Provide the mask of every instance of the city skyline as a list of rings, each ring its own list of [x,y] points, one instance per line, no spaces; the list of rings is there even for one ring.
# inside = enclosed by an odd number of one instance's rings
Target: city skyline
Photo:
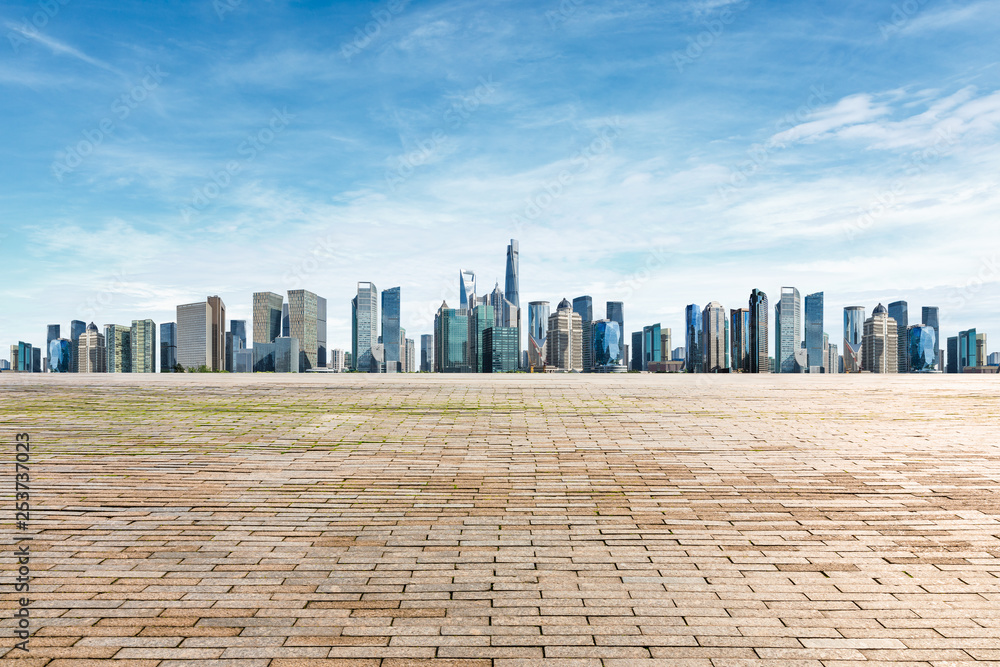
[[[359,278],[403,288],[402,320],[411,334],[430,333],[439,303],[459,304],[454,271],[474,269],[480,285],[504,284],[505,267],[495,248],[515,236],[525,257],[518,271],[521,304],[579,296],[627,302],[630,321],[682,328],[686,303],[742,305],[746,287],[759,286],[777,303],[782,284],[826,293],[827,321],[847,305],[898,301],[941,306],[943,331],[1000,331],[1000,267],[992,247],[967,244],[995,223],[1000,72],[980,44],[996,43],[999,7],[990,3],[920,5],[900,14],[892,2],[751,3],[718,0],[657,6],[623,1],[613,12],[597,3],[429,3],[232,4],[166,8],[106,7],[82,1],[64,5],[40,27],[33,24],[34,3],[4,9],[7,57],[0,69],[9,158],[0,168],[8,188],[2,220],[7,310],[0,322],[0,341],[36,339],[51,319],[126,324],[136,316],[166,322],[175,306],[218,293],[236,319],[252,320],[248,292],[308,289],[329,299],[329,338],[342,348],[350,333],[349,301]],[[107,40],[87,28],[96,23],[129,38]],[[678,283],[686,286],[683,299],[665,299]],[[369,25],[376,36],[354,43]]]

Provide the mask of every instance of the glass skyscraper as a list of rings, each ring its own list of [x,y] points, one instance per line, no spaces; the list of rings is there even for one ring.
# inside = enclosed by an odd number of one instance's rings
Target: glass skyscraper
[[[591,372],[593,369],[593,346],[592,342],[593,330],[593,304],[591,296],[580,296],[573,299],[573,311],[580,315],[583,329],[583,362],[584,372]]]
[[[72,345],[71,354],[71,361],[70,372],[78,372],[78,361],[77,352],[78,342],[80,338],[87,330],[87,326],[85,322],[77,320],[72,320],[70,326],[70,340]]]
[[[662,346],[662,334],[661,325],[659,323],[643,327],[642,349],[643,357],[642,370],[647,370],[650,363],[656,363],[664,361]]]
[[[703,372],[714,373],[728,371],[729,327],[725,309],[720,303],[713,301],[706,306],[702,313],[702,324]]]
[[[546,362],[546,348],[549,314],[550,316],[550,306],[548,301],[536,301],[529,303],[528,322],[528,350],[529,366],[533,369],[542,370]]]
[[[491,353],[489,349],[484,347],[484,332],[488,329],[497,326],[494,307],[486,304],[476,305],[469,315],[469,348],[468,359],[473,368],[473,372],[483,373],[490,372],[487,368],[492,361],[488,358]],[[498,341],[503,334],[497,333]]]
[[[642,331],[631,333],[630,362],[630,370],[637,371],[642,371],[644,355],[643,350],[643,340],[644,336]]]
[[[327,299],[322,297],[317,297],[317,322],[316,326],[317,334],[317,352],[316,363],[318,368],[327,368],[329,363],[328,353],[327,332]]]
[[[689,373],[699,373],[703,371],[704,352],[703,339],[703,325],[702,310],[695,304],[691,304],[686,307],[686,334],[685,338],[686,356],[685,370]]]
[[[359,282],[357,286],[357,294],[352,301],[352,348],[351,353],[352,369],[364,372],[369,372],[372,364],[372,346],[378,343],[378,300],[379,296],[377,288],[372,282]]]
[[[617,322],[621,331],[624,335],[625,330],[624,323],[624,306],[622,301],[608,301],[606,304],[606,319]]]
[[[750,310],[746,308],[730,310],[730,366],[733,371],[746,373],[750,371]]]
[[[401,309],[401,288],[399,286],[381,291],[381,333],[384,350],[385,371],[389,373],[403,372],[402,363],[404,355],[405,341],[401,339],[400,313]]]
[[[131,327],[120,325],[106,325],[104,336],[107,347],[106,357],[107,366],[106,373],[132,373]]]
[[[473,372],[468,356],[469,348],[468,343],[469,325],[467,311],[463,309],[450,309],[444,302],[436,314],[434,324],[434,342],[435,346],[434,357],[436,372],[447,373],[464,372]]]
[[[460,270],[460,300],[459,309],[471,310],[475,306],[476,298],[476,278],[474,272],[467,270]]]
[[[824,337],[824,292],[819,292],[805,296],[805,341],[807,353],[808,372],[822,372],[822,368],[828,365],[825,358]]]
[[[947,373],[952,374],[959,373],[959,336],[949,337],[947,341]]]
[[[172,322],[168,323],[162,323],[160,326],[160,373],[166,373],[174,372],[177,361],[176,354],[176,324]]]
[[[865,309],[862,305],[844,308],[844,342],[843,357],[845,373],[856,373],[862,370],[865,315]]]
[[[253,294],[253,341],[254,345],[261,343],[272,343],[274,339],[282,335],[281,332],[283,305],[284,300],[282,295],[271,292],[259,292]]]
[[[935,359],[937,355],[938,345],[934,329],[925,325],[913,325],[908,328],[908,360],[907,365],[909,372],[920,373],[932,372],[936,370]]]
[[[518,364],[521,364],[521,316],[519,296],[519,254],[518,243],[517,239],[511,239],[507,249],[504,297],[513,307],[513,317],[506,320],[500,319],[504,326],[513,326],[517,328],[518,342]]]
[[[898,373],[908,373],[909,353],[908,336],[909,330],[908,303],[902,300],[889,303],[888,310],[889,317],[895,320],[897,324],[898,334]]]
[[[62,373],[68,373],[70,370],[72,344],[70,340],[58,338],[49,342],[48,353],[49,372]]]
[[[775,334],[777,361],[779,373],[793,373],[799,371],[795,356],[796,351],[801,349],[801,333],[802,327],[801,300],[799,291],[793,287],[782,287],[780,300],[775,309],[775,319],[776,329]]]
[[[769,354],[769,310],[767,294],[758,289],[753,289],[749,300],[750,320],[750,373],[771,373],[771,368]]]
[[[433,335],[429,334],[425,334],[420,337],[421,345],[420,372],[434,372],[434,348]]]
[[[513,372],[518,370],[519,362],[519,352],[517,348],[517,341],[518,333],[515,327],[492,326],[483,331],[482,340],[482,354],[483,358],[482,371],[488,373]]]
[[[977,358],[978,347],[977,342],[978,338],[977,334],[977,330],[973,328],[959,333],[958,340],[958,373],[963,373],[965,368],[970,367],[976,367],[980,364]]]
[[[598,372],[623,372],[627,370],[625,365],[623,339],[621,330],[617,322],[608,319],[593,321],[593,371]]]
[[[936,338],[938,341],[938,351],[935,360],[936,368],[941,369],[941,339],[939,323],[939,307],[928,307],[926,306],[922,308],[922,324],[934,328]]]
[[[156,325],[152,320],[148,319],[132,321],[130,333],[131,355],[131,372],[138,373],[156,373]]]

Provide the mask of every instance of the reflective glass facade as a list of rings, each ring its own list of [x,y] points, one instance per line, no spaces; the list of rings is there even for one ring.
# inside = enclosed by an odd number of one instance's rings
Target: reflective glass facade
[[[253,367],[253,372],[275,372],[275,343],[255,343],[252,348]]]
[[[488,368],[491,363],[490,355],[484,345],[484,331],[497,325],[495,317],[495,310],[492,305],[480,304],[474,308],[470,317],[469,346],[469,361],[473,368],[473,372],[485,373],[490,372]]]
[[[749,349],[751,373],[769,373],[771,369],[769,355],[769,311],[767,294],[758,289],[753,289],[749,300],[750,320],[750,345]]]
[[[642,345],[643,357],[643,365],[642,370],[648,370],[648,366],[651,362],[656,363],[664,360],[662,346],[662,335],[660,323],[643,327],[643,341]]]
[[[386,372],[399,372],[403,370],[401,363],[405,354],[405,341],[401,336],[400,312],[401,308],[401,288],[399,286],[381,291],[381,333],[384,350],[384,360]]]
[[[750,310],[746,308],[730,310],[730,367],[733,371],[746,373],[750,371]]]
[[[947,373],[954,374],[959,372],[958,368],[959,354],[959,338],[957,337],[949,337],[947,341]]]
[[[469,310],[475,306],[476,296],[476,277],[474,272],[465,270],[460,270],[460,301],[459,308]]]
[[[935,330],[927,325],[913,325],[908,328],[908,364],[909,372],[922,373],[931,372],[936,370],[935,360],[938,353],[938,345]]]
[[[253,343],[271,343],[281,335],[282,314],[284,301],[282,295],[271,292],[259,292],[253,294]]]
[[[704,348],[702,339],[703,335],[703,321],[701,308],[694,303],[686,307],[686,357],[685,371],[691,373],[699,373],[703,371],[703,364]]]
[[[593,345],[592,341],[593,331],[593,302],[591,296],[581,296],[573,299],[572,305],[573,311],[580,315],[582,324],[583,350],[583,362],[584,372],[591,372],[593,369]]]
[[[966,367],[974,367],[978,366],[977,351],[977,332],[975,328],[959,333],[958,348],[958,372],[962,373]]]
[[[630,370],[637,371],[643,370],[643,331],[632,332],[631,338],[630,357]]]
[[[860,372],[862,368],[863,344],[865,318],[865,308],[861,306],[844,307],[844,347],[843,351],[844,363],[844,371],[847,373]]]
[[[434,372],[434,352],[433,335],[429,334],[421,335],[420,372]]]
[[[822,368],[827,366],[827,360],[824,355],[824,292],[819,292],[805,296],[805,341],[807,353],[807,363],[810,371],[815,368]]]
[[[909,355],[908,336],[909,330],[908,305],[907,301],[897,301],[889,304],[888,309],[889,317],[893,319],[897,324],[898,336],[898,355],[899,359],[898,363],[899,373],[904,373],[908,372],[909,361],[910,353]]]
[[[300,372],[301,356],[301,352],[298,339],[294,337],[278,337],[274,343],[274,372],[279,373],[295,373]]]
[[[624,349],[621,329],[616,321],[604,319],[593,322],[593,348],[594,370],[598,372],[619,372],[625,370]]]
[[[624,306],[622,301],[608,301],[606,304],[606,319],[616,321],[624,335],[625,330],[624,323]]]
[[[70,372],[72,342],[66,339],[57,339],[50,341],[48,349],[49,372],[62,373],[66,373]]]
[[[376,286],[369,282],[359,282],[357,288],[357,295],[352,301],[352,340],[351,361],[353,369],[368,373],[372,364],[372,346],[378,342],[378,291]]]
[[[528,349],[529,365],[536,370],[542,369],[546,362],[546,350],[548,323],[550,312],[550,306],[548,301],[537,301],[529,303],[528,320]]]
[[[801,333],[802,327],[801,300],[799,291],[793,287],[783,287],[781,291],[781,297],[775,308],[775,336],[777,361],[780,373],[794,373],[799,371],[798,365],[796,361],[796,351],[801,349]]]
[[[940,346],[941,338],[939,322],[939,308],[926,306],[922,308],[922,324],[932,327],[935,331],[936,338],[939,342],[935,365],[940,369],[941,363],[941,353]]]
[[[727,315],[725,310],[719,302],[712,302],[705,307],[702,314],[703,333],[702,331],[703,361],[702,371],[708,373],[716,373],[729,370],[729,328]]]
[[[518,370],[519,358],[519,352],[517,348],[517,339],[518,333],[516,327],[505,327],[493,326],[484,330],[482,337],[482,354],[484,361],[482,372],[490,373],[507,372],[513,372]]]
[[[173,372],[177,362],[176,355],[176,323],[164,323],[160,325],[160,373],[166,373]]]
[[[472,366],[468,358],[468,351],[469,318],[466,311],[461,309],[448,309],[444,303],[435,316],[434,330],[435,358],[436,372],[448,373],[463,372],[472,372]]]

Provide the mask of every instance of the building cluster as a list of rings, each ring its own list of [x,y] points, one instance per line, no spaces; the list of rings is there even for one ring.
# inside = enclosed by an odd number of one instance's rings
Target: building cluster
[[[61,325],[49,325],[44,349],[22,341],[10,347],[10,362],[0,360],[0,369],[24,372],[131,373],[205,371],[290,373],[323,371],[381,373],[417,372],[570,372],[809,373],[989,373],[1000,369],[1000,353],[987,354],[986,335],[971,329],[948,339],[942,349],[938,307],[922,307],[920,323],[911,324],[905,300],[877,306],[869,316],[862,305],[844,308],[843,353],[825,331],[823,291],[802,298],[796,287],[783,287],[774,309],[774,355],[771,351],[769,297],[759,289],[752,290],[746,307],[727,311],[719,302],[687,306],[681,345],[675,348],[671,329],[655,323],[631,334],[631,346],[624,339],[624,303],[608,300],[604,319],[595,319],[591,296],[562,299],[553,313],[547,300],[528,303],[526,336],[522,336],[518,241],[513,239],[507,247],[505,285],[478,296],[475,271],[459,270],[459,300],[456,309],[443,302],[434,317],[433,333],[420,336],[419,360],[415,344],[401,325],[401,287],[379,291],[372,282],[359,282],[351,306],[351,351],[327,348],[327,300],[305,289],[288,290],[287,299],[275,292],[256,292],[252,299],[252,342],[247,339],[247,320],[230,320],[226,331],[226,306],[218,295],[176,307],[176,321],[159,325],[159,366],[156,362],[157,326],[151,319],[133,320],[130,325],[71,322],[69,339],[61,337]]]

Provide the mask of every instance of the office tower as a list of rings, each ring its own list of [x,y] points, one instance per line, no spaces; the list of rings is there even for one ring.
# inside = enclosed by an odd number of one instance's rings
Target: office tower
[[[977,366],[985,366],[987,357],[986,337],[986,333],[979,333],[976,337],[976,354]]]
[[[226,333],[226,348],[225,369],[230,372],[241,372],[236,370],[236,359],[240,351],[246,349],[246,320],[235,320],[230,320],[230,331]]]
[[[105,325],[104,337],[107,348],[106,358],[107,366],[106,373],[132,373],[131,327],[120,325]]]
[[[401,308],[401,287],[394,287],[381,292],[381,333],[385,357],[384,361],[386,372],[394,373],[403,371],[401,363],[405,352],[405,342],[401,336],[400,314]]]
[[[644,331],[632,332],[631,339],[632,343],[629,347],[630,357],[630,370],[635,371],[642,371],[644,358],[643,347]]]
[[[295,337],[287,337],[283,336],[274,340],[274,373],[296,373],[301,372],[302,356],[301,350],[299,346],[299,339]]]
[[[518,333],[516,327],[493,326],[483,331],[482,354],[484,361],[482,373],[514,372],[518,370],[519,358],[519,352],[517,348]]]
[[[349,366],[346,359],[347,355],[345,351],[341,349],[331,349],[330,351],[331,369],[335,372],[339,373],[349,369]]]
[[[767,295],[758,289],[753,289],[749,301],[750,320],[749,373],[769,373],[771,369],[769,354],[769,309]]]
[[[521,341],[521,317],[519,295],[519,254],[518,243],[517,239],[511,239],[507,252],[504,297],[512,306],[512,318],[508,320],[501,317],[501,322],[504,326],[517,328],[519,357],[520,362],[522,346]]]
[[[224,370],[226,315],[225,305],[219,296],[210,296],[207,300],[211,323],[211,339],[209,347],[211,355],[210,369],[215,372]]]
[[[49,363],[49,372],[58,373],[66,373],[70,372],[70,365],[72,357],[72,342],[67,339],[58,338],[49,343],[48,357]]]
[[[42,367],[41,348],[35,346],[31,346],[31,365],[30,372],[35,373],[42,373]]]
[[[726,312],[720,303],[713,301],[702,310],[702,335],[701,339],[703,350],[702,371],[709,373],[727,372],[729,367],[728,362],[728,324]]]
[[[841,366],[838,346],[835,344],[828,344],[825,349],[825,353],[824,372],[828,373],[839,374],[841,371]]]
[[[72,345],[71,372],[78,372],[78,368],[79,364],[77,358],[77,344],[79,339],[86,331],[87,327],[86,323],[78,320],[72,320],[70,326],[70,338]]]
[[[204,365],[211,371],[224,371],[225,335],[225,305],[219,297],[213,296],[205,301],[177,306],[176,313],[177,322],[176,351],[177,363],[187,369],[197,369]]]
[[[685,371],[689,373],[699,373],[703,372],[704,354],[703,335],[704,331],[702,314],[702,310],[695,304],[690,304],[685,308],[686,331],[685,343],[686,353]]]
[[[938,345],[934,328],[921,324],[908,327],[907,337],[908,343],[908,355],[907,368],[914,373],[928,373],[936,370],[935,359],[937,355]]]
[[[472,372],[471,364],[468,358],[468,346],[469,320],[468,311],[464,309],[450,309],[444,301],[435,316],[434,327],[434,355],[435,371],[443,373]]]
[[[977,357],[978,347],[978,335],[976,329],[972,329],[958,333],[958,364],[957,373],[964,373],[966,368],[975,367],[979,365]]]
[[[661,324],[655,324],[643,327],[642,349],[643,359],[641,370],[649,370],[649,363],[658,363],[664,360],[662,352],[662,335]]]
[[[18,344],[18,350],[16,370],[20,372],[32,373],[33,353],[33,347],[30,343],[20,342]]]
[[[276,366],[276,341],[269,343],[255,343],[252,347],[252,372],[275,372]],[[274,339],[277,341],[280,336]]]
[[[672,328],[663,328],[661,331],[661,361],[669,361],[672,347]]]
[[[474,272],[466,270],[460,270],[460,300],[459,309],[471,310],[476,304],[476,278]]]
[[[935,364],[938,370],[941,370],[941,352],[940,347],[941,339],[939,323],[939,308],[926,306],[922,308],[922,324],[932,327],[935,331],[935,336],[938,341],[939,349],[937,353]]]
[[[297,372],[304,372],[318,367],[318,296],[308,290],[300,289],[298,290],[289,290],[287,304],[289,333],[285,336],[297,339],[299,359],[297,368]]]
[[[571,304],[566,298],[559,303],[556,313],[549,315],[546,343],[546,356],[547,364],[563,371],[573,371],[582,372],[583,368],[582,333],[582,323],[580,315],[574,312]],[[657,345],[659,342],[659,331],[657,331]]]
[[[898,330],[895,320],[889,317],[887,309],[880,303],[873,312],[871,317],[865,320],[863,338],[863,354],[862,369],[876,373],[898,373]]]
[[[239,344],[236,349],[247,349],[247,336],[246,332],[247,320],[234,320],[236,319],[230,321],[230,331],[233,335],[234,341],[239,341]]]
[[[169,323],[164,323],[160,325],[160,373],[170,373],[174,372],[177,362],[176,353],[176,342],[177,330],[176,323],[171,322]]]
[[[405,338],[406,352],[406,359],[405,372],[410,373],[415,373],[417,369],[416,354],[415,340],[410,338]]]
[[[606,304],[606,319],[615,321],[619,324],[619,328],[624,335],[625,330],[624,323],[624,309],[623,302],[619,301],[608,301]]]
[[[421,349],[420,372],[434,372],[434,342],[433,335],[429,334],[425,334],[421,336]]]
[[[898,373],[904,373],[909,372],[908,368],[909,364],[909,355],[908,334],[909,330],[908,303],[902,300],[890,303],[888,307],[888,316],[897,322],[898,338]]]
[[[676,361],[681,361],[683,362],[686,358],[686,351],[684,347],[677,347],[679,348],[674,348],[671,354],[671,360]]]
[[[148,318],[142,320],[133,320],[130,329],[131,357],[131,373],[156,373],[156,324]]]
[[[327,299],[322,297],[317,297],[317,366],[320,368],[327,368],[329,363],[327,335],[328,331],[327,326]]]
[[[827,365],[827,359],[825,355],[824,312],[824,292],[818,292],[805,297],[805,341],[807,352],[807,363],[808,371],[818,373]]]
[[[618,322],[608,319],[593,321],[593,350],[592,355],[594,372],[606,373],[611,372],[626,372],[622,332]]]
[[[378,300],[379,296],[377,287],[372,282],[358,282],[357,287],[357,294],[352,300],[352,369],[368,373],[372,363],[372,345],[377,344],[379,323],[378,314]]]
[[[801,300],[799,291],[793,287],[782,287],[780,300],[775,307],[775,336],[777,360],[780,373],[791,373],[798,372],[795,356],[795,352],[801,348]]]
[[[861,306],[854,306],[844,308],[844,348],[843,352],[844,362],[844,372],[849,373],[854,373],[862,371],[864,329],[865,319],[865,308]]]
[[[735,372],[749,373],[750,367],[750,312],[748,308],[730,309],[730,349],[731,369]]]
[[[253,372],[253,349],[239,348],[234,351],[233,370],[234,373],[249,373]],[[233,342],[239,342],[238,338]]]
[[[584,372],[591,372],[593,369],[593,345],[592,341],[593,329],[593,304],[591,296],[580,296],[573,299],[573,310],[580,315],[581,319],[583,342],[583,364]]]
[[[550,312],[549,301],[535,301],[529,303],[528,324],[528,361],[530,370],[543,370],[546,363],[546,339]]]
[[[61,338],[61,327],[58,323],[54,325],[47,325],[46,353],[48,354],[49,347],[52,341]]]
[[[282,307],[281,324],[281,337],[290,337],[290,320],[289,303],[283,303]]]
[[[959,336],[949,337],[947,341],[947,373],[952,374],[959,373]]]
[[[20,349],[18,344],[12,344],[10,348],[10,370],[14,372],[19,372],[19,349]]]
[[[488,372],[487,367],[488,363],[483,346],[483,332],[487,329],[497,325],[495,318],[495,310],[492,305],[481,304],[475,306],[469,314],[469,329],[468,340],[469,350],[467,356],[473,372],[481,373]]]
[[[107,352],[105,338],[94,323],[90,323],[78,339],[76,349],[77,373],[102,373],[107,372],[108,365],[106,356]]]
[[[272,343],[276,337],[281,336],[281,331],[283,307],[283,296],[272,292],[258,292],[253,294],[253,344],[264,343]]]
[[[990,366],[1000,366],[1000,352],[997,352],[989,354],[987,364]]]

